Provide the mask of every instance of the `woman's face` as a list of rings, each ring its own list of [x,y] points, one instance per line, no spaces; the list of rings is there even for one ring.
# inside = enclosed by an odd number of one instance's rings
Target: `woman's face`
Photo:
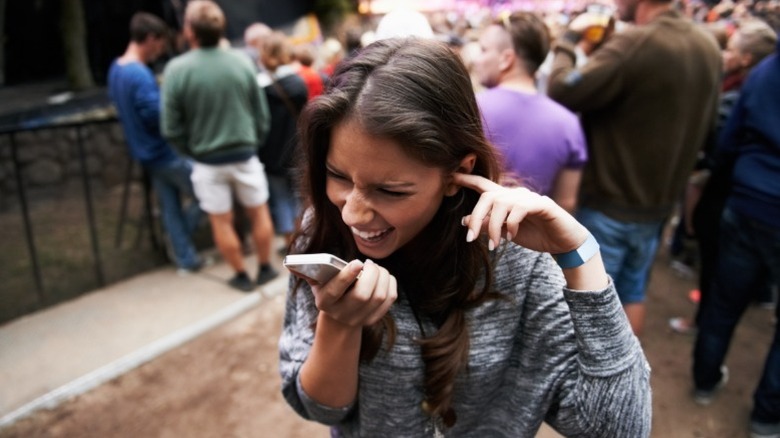
[[[357,122],[347,121],[334,126],[331,136],[331,145],[326,159],[327,173],[326,189],[329,200],[339,208],[343,222],[349,227],[360,252],[370,258],[377,259],[386,258],[410,241],[430,222],[441,204],[446,188],[444,171],[438,168],[429,167],[407,155],[397,143],[388,139],[375,137],[366,133]]]

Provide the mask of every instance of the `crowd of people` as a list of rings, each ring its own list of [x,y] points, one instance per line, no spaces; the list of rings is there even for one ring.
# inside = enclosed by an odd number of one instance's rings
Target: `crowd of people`
[[[723,363],[735,328],[748,305],[757,300],[776,306],[780,269],[780,127],[780,61],[777,35],[780,12],[776,1],[723,1],[717,5],[667,0],[622,0],[591,5],[580,11],[484,11],[471,16],[398,10],[343,33],[345,38],[295,44],[289,35],[257,22],[246,29],[241,47],[232,48],[225,35],[225,14],[210,0],[187,1],[181,32],[187,48],[168,62],[159,80],[148,65],[165,52],[168,29],[160,19],[143,11],[132,17],[128,50],[111,65],[109,84],[132,156],[140,162],[153,181],[176,264],[182,273],[196,272],[205,264],[188,237],[205,211],[219,252],[234,271],[227,284],[246,293],[278,276],[272,264],[274,234],[285,237],[281,253],[333,253],[349,264],[325,285],[291,276],[283,332],[279,344],[283,395],[300,416],[332,426],[332,436],[534,436],[543,420],[566,436],[649,436],[651,420],[650,370],[640,344],[649,276],[671,218],[679,218],[678,238],[695,240],[700,299],[696,317],[670,320],[673,330],[694,336],[692,398],[701,405],[709,404],[729,378]],[[756,390],[749,428],[753,437],[780,437],[780,330],[778,325]],[[259,263],[255,272],[245,268],[244,235],[248,233]],[[246,215],[248,228],[235,217]]]

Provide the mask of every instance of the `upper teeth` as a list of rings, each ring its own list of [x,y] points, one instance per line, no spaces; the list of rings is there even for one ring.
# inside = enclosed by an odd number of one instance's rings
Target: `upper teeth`
[[[375,232],[367,232],[361,231],[353,227],[351,227],[352,232],[360,237],[364,239],[369,239],[374,238],[381,235],[382,234],[388,230],[377,231]]]

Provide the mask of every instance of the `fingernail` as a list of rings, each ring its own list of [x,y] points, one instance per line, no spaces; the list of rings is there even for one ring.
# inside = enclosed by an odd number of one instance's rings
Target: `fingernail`
[[[491,238],[488,242],[488,247],[489,251],[493,251],[495,247],[494,243]]]
[[[466,226],[466,218],[464,215],[461,219],[461,226]]]
[[[512,236],[511,232],[507,232],[506,235],[506,239],[507,241],[511,241],[513,236]]]
[[[375,263],[370,259],[366,259],[365,263],[364,261],[364,266],[370,265]]]
[[[471,242],[474,241],[475,238],[473,230],[469,230],[467,234],[466,239],[467,242]]]

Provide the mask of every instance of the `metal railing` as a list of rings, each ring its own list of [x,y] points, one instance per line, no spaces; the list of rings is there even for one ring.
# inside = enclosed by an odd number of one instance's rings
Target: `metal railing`
[[[93,183],[88,167],[84,130],[108,124],[117,124],[118,120],[107,96],[102,93],[66,106],[54,108],[41,108],[0,117],[0,137],[5,137],[9,146],[15,184],[15,192],[23,225],[25,245],[28,253],[37,302],[36,308],[46,307],[61,300],[47,294],[33,223],[27,182],[25,181],[23,165],[20,159],[20,146],[17,140],[21,133],[48,130],[75,132],[75,145],[81,190],[83,194],[84,211],[95,283],[99,288],[107,284],[106,268],[99,237],[94,196]],[[119,217],[113,241],[116,248],[122,246],[122,239],[129,215],[128,206],[130,199],[131,185],[140,181],[142,188],[142,215],[136,240],[136,248],[140,245],[141,237],[144,232],[148,233],[151,250],[160,254],[160,260],[165,260],[161,232],[153,211],[149,179],[143,172],[139,178],[133,176],[136,164],[127,154],[126,147],[121,147],[126,162],[119,212]],[[26,313],[30,309],[6,309],[0,315],[0,321]]]

